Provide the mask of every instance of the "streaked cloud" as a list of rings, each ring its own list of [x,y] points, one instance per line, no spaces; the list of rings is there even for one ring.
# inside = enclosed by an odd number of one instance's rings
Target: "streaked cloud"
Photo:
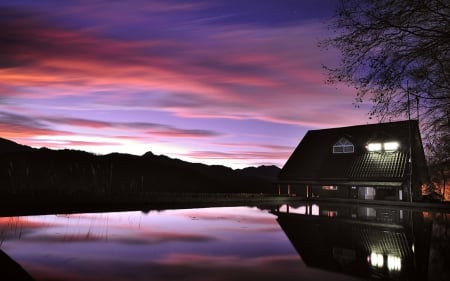
[[[262,163],[282,164],[280,157],[286,157],[286,149],[248,148],[244,154],[212,143],[232,141],[236,143],[253,143],[246,136],[238,133],[248,120],[265,123],[269,127],[297,128],[300,137],[307,129],[360,124],[365,112],[352,109],[354,91],[347,88],[337,88],[324,84],[325,77],[321,65],[336,60],[336,52],[319,50],[315,44],[328,33],[325,22],[332,12],[333,0],[316,3],[265,1],[191,1],[130,1],[125,5],[119,2],[99,1],[92,3],[74,1],[56,4],[45,1],[20,5],[13,1],[4,1],[0,10],[0,60],[0,104],[6,118],[0,121],[5,136],[29,145],[39,136],[76,134],[104,138],[115,137],[120,146],[120,136],[133,138],[138,142],[159,140],[181,152],[175,156],[206,161],[210,159],[223,159],[223,164],[235,166],[245,165],[244,157],[248,157],[247,164]],[[298,140],[287,140],[288,134],[281,136],[282,141],[275,141],[270,130],[260,136],[266,145],[292,147]],[[224,120],[230,120],[227,128],[215,126]],[[68,146],[76,144],[82,149],[84,143],[67,141]],[[197,138],[197,142],[183,140]]]

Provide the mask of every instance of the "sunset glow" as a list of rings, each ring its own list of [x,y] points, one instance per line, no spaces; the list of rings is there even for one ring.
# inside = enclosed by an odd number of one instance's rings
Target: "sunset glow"
[[[2,1],[0,5],[0,108],[0,137],[35,147],[64,148],[84,150],[100,154],[119,152],[141,155],[148,151],[189,161],[225,165],[235,168],[267,164],[282,166],[307,130],[368,123],[366,104],[357,109],[353,105],[355,90],[343,86],[327,84],[323,64],[338,63],[338,53],[334,50],[321,50],[316,43],[330,35],[327,25],[338,1],[281,1],[275,0],[253,1],[200,1],[164,0],[134,1]]]

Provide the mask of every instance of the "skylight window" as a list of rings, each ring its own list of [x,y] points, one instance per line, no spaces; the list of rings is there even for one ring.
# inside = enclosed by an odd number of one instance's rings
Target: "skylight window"
[[[398,149],[399,147],[399,143],[397,142],[385,142],[384,145],[384,150],[387,151],[394,151]]]
[[[380,143],[369,143],[367,147],[368,150],[372,152],[381,152],[382,148],[382,144]]]
[[[345,138],[341,138],[340,140],[333,145],[333,153],[353,153],[354,151],[354,146],[349,140]]]
[[[378,143],[369,143],[366,147],[369,152],[392,152],[398,150],[399,146],[399,143],[394,141],[390,142]]]

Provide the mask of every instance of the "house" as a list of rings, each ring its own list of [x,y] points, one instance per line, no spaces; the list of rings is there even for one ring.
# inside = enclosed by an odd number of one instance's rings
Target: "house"
[[[422,198],[421,185],[427,182],[428,174],[417,120],[402,121],[325,129],[308,131],[282,169],[278,177],[279,193],[284,193],[311,198],[338,198],[372,200],[381,200],[416,201]]]

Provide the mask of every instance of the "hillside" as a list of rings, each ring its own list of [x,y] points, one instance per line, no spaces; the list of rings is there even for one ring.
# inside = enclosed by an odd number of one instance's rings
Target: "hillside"
[[[28,151],[32,150],[32,148],[28,146],[22,145],[10,140],[2,138],[0,138],[0,154],[2,153],[6,153],[22,151]]]
[[[239,172],[246,175],[252,176],[270,181],[276,181],[279,173],[281,169],[276,166],[272,165],[270,166],[266,166],[262,165],[264,166],[254,167],[249,167],[242,169],[236,170]]]
[[[113,153],[106,155],[96,155],[82,151],[69,150],[34,149],[3,139],[0,143],[0,189],[3,194],[8,194],[30,196],[69,196],[73,197],[96,196],[110,197],[123,196],[137,196],[157,192],[188,192],[211,193],[275,193],[275,182],[278,168],[266,166],[236,170],[223,166],[212,166],[196,163],[192,163],[163,156],[157,156],[150,152],[140,156],[125,154]]]

